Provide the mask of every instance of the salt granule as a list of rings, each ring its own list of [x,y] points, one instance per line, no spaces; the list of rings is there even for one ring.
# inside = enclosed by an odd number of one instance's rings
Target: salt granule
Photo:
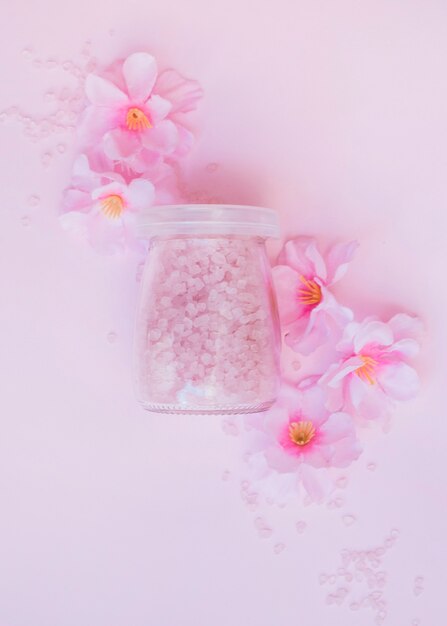
[[[159,240],[152,244],[149,261],[143,277],[142,301],[137,326],[139,387],[143,402],[148,405],[174,405],[179,408],[183,405],[214,407],[216,411],[227,406],[261,407],[273,401],[276,395],[277,373],[276,334],[271,285],[260,257],[259,244],[255,239],[246,238],[197,237]]]

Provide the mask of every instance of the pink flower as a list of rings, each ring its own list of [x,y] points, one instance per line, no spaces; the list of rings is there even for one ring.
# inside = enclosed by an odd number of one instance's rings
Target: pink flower
[[[85,236],[94,247],[104,252],[109,253],[124,247],[137,245],[134,228],[136,214],[144,208],[152,204],[155,192],[152,182],[143,178],[135,178],[128,185],[122,176],[114,172],[98,172],[91,169],[86,155],[80,155],[74,165],[72,186],[65,191],[63,205],[64,211],[60,217],[63,227],[69,230],[73,230]]]
[[[335,411],[345,408],[367,419],[375,419],[384,416],[395,400],[406,400],[415,396],[419,388],[418,374],[406,361],[418,352],[419,345],[414,336],[420,331],[421,324],[417,319],[405,314],[397,314],[386,323],[369,317],[361,323],[350,323],[346,328],[343,338],[337,347],[341,355],[340,363],[332,365],[320,381],[328,393],[328,408]]]
[[[273,268],[273,276],[278,300],[279,312],[282,327],[285,332],[285,340],[295,351],[308,355],[330,338],[339,337],[345,324],[352,320],[352,312],[338,303],[329,288],[343,276],[357,246],[356,242],[334,245],[325,256],[320,253],[315,240],[309,237],[299,237],[287,242],[278,260],[279,264]]]
[[[201,96],[201,91],[196,82],[183,79],[173,69],[160,75],[157,86],[157,66],[154,57],[144,52],[139,52],[130,55],[122,65],[122,78],[120,86],[113,82],[94,74],[88,75],[85,85],[86,94],[90,104],[84,112],[80,132],[89,142],[95,141],[100,142],[106,156],[115,161],[123,161],[138,172],[144,171],[146,162],[152,163],[161,157],[177,158],[187,152],[192,143],[192,135],[179,121],[180,114],[192,110]]]
[[[263,453],[270,468],[281,473],[295,472],[304,464],[317,468],[346,467],[359,456],[361,450],[356,435],[353,419],[345,412],[329,412],[325,406],[325,395],[323,389],[317,385],[300,388],[283,385],[279,402],[266,416],[261,429],[265,437]]]

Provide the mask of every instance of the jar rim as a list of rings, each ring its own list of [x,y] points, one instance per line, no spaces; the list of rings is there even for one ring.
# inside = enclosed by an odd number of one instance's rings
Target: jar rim
[[[144,210],[137,219],[137,232],[140,237],[149,238],[160,236],[207,234],[216,235],[252,236],[264,238],[279,238],[280,234],[278,214],[272,209],[247,205],[215,204],[178,204],[174,205],[154,206]]]

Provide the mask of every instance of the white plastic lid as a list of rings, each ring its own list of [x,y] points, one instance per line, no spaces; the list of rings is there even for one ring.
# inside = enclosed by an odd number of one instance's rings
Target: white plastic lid
[[[138,218],[137,229],[139,236],[149,238],[156,236],[189,235],[228,235],[255,236],[265,238],[279,238],[280,234],[277,214],[274,210],[265,208],[240,205],[184,204],[151,207],[143,211]]]

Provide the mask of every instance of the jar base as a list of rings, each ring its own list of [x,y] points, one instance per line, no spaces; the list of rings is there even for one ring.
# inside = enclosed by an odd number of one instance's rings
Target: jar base
[[[196,407],[192,406],[187,407],[180,405],[159,404],[148,402],[140,401],[141,406],[147,411],[164,414],[203,415],[233,415],[257,413],[267,411],[275,403],[276,398],[262,403],[245,405],[216,405],[208,408],[201,406]]]

